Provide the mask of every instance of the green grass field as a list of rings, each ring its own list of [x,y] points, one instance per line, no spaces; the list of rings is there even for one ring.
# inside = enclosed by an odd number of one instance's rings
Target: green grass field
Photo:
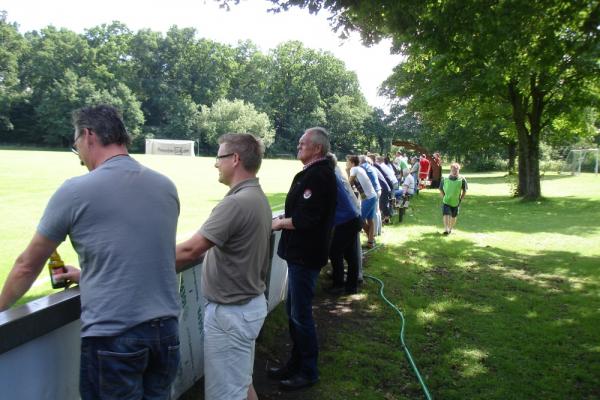
[[[68,178],[87,173],[85,167],[80,166],[77,157],[69,152],[9,150],[0,150],[0,255],[0,283],[4,281],[15,259],[26,246],[34,233],[47,202],[54,191]],[[209,214],[213,206],[224,196],[228,188],[217,181],[218,173],[214,166],[214,158],[160,156],[156,155],[134,155],[135,159],[147,166],[163,173],[175,182],[180,196],[181,210],[178,226],[178,240],[184,240],[197,230]],[[300,162],[277,160],[265,160],[259,174],[260,181],[273,209],[282,209],[286,193],[294,175],[300,168]],[[52,292],[47,275],[43,273],[26,296],[20,303]],[[68,240],[57,249],[67,264],[77,265],[77,257]]]
[[[386,297],[403,310],[406,320],[406,342],[434,399],[599,399],[600,392],[600,176],[545,176],[541,184],[546,198],[537,202],[525,202],[508,197],[509,184],[500,173],[467,174],[470,191],[463,204],[456,230],[448,237],[442,235],[440,200],[437,191],[427,190],[415,197],[403,223],[386,227],[379,241],[384,246],[368,255],[364,272],[384,280]],[[379,286],[367,279],[359,295],[331,299],[322,289],[330,284],[322,274],[319,293],[320,311],[319,329],[326,331],[321,350],[321,382],[306,394],[306,398],[336,400],[351,399],[423,399],[424,395],[402,351],[399,339],[400,317],[379,298]],[[287,325],[284,312],[280,306],[262,329],[266,333],[260,348],[271,359],[281,357],[282,346],[277,336],[286,335]]]
[[[599,399],[600,391],[600,177],[585,173],[579,177],[547,175],[542,180],[543,201],[525,202],[508,197],[509,185],[501,173],[467,174],[470,191],[463,205],[456,230],[448,237],[442,236],[440,201],[436,191],[426,190],[414,199],[403,223],[386,227],[378,242],[384,246],[368,256],[364,271],[385,280],[386,296],[403,310],[407,321],[406,341],[434,399]],[[359,295],[339,298],[334,306],[339,324],[330,330],[321,354],[321,383],[305,392],[308,399],[417,399],[424,398],[398,344],[399,318],[378,298],[378,287],[368,280]],[[50,195],[66,178],[86,172],[71,153],[0,150],[0,255],[0,281],[4,280],[14,260],[30,239]],[[217,182],[213,159],[135,155],[139,161],[168,175],[178,186],[182,207],[178,233],[181,241],[197,229],[227,188]],[[292,177],[301,167],[297,160],[266,160],[259,176],[273,207],[282,205]],[[263,328],[262,347],[273,347],[277,335],[285,335],[285,319],[280,306]],[[45,273],[28,295],[27,299],[51,292]],[[78,263],[68,241],[59,248],[67,263]]]

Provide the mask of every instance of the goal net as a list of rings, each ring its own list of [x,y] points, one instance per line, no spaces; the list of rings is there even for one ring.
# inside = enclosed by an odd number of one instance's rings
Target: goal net
[[[570,173],[573,175],[579,175],[582,171],[587,172],[593,172],[598,175],[600,149],[596,148],[597,149],[574,149],[569,152],[565,161],[565,164],[561,171]]]
[[[158,139],[146,139],[145,144],[145,154],[152,154],[175,155],[186,156],[194,156],[194,141],[188,140],[180,140]]]

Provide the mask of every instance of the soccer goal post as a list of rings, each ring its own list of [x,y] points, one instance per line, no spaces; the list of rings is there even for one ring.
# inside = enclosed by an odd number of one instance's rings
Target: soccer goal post
[[[146,154],[180,155],[181,156],[194,156],[194,141],[190,140],[181,140],[159,139],[146,139],[145,146],[145,150]]]
[[[597,176],[599,168],[600,149],[596,148],[592,148],[590,149],[572,149],[568,154],[566,160],[566,166],[565,170],[570,172],[573,175],[578,175],[582,172],[582,167],[590,167],[593,165],[594,172]]]

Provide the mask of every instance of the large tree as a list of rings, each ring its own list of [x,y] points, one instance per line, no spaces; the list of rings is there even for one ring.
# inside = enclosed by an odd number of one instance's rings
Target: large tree
[[[250,133],[262,139],[266,147],[269,147],[273,142],[275,134],[268,117],[265,113],[258,112],[252,104],[245,103],[241,100],[230,101],[225,99],[221,99],[214,103],[211,107],[202,105],[199,125],[203,135],[202,139],[208,146],[214,150],[217,146],[217,141],[218,137],[226,133]]]
[[[463,100],[478,98],[487,103],[501,103],[509,107],[518,142],[519,164],[518,194],[528,198],[540,197],[539,147],[543,134],[550,131],[555,121],[580,112],[582,103],[598,105],[598,96],[591,89],[600,77],[599,48],[600,4],[595,0],[540,0],[527,2],[520,0],[378,0],[368,1],[340,0],[270,0],[278,11],[293,6],[308,7],[312,13],[324,8],[332,11],[334,24],[344,32],[358,30],[367,44],[375,42],[384,37],[392,37],[395,51],[406,54],[406,62],[397,67],[392,81],[398,96],[410,98],[409,106],[425,111]]]
[[[19,62],[23,54],[26,50],[26,43],[22,36],[18,34],[17,24],[8,22],[6,12],[0,10],[0,133],[12,131],[14,127],[10,117],[10,111],[13,103],[17,102],[20,97],[21,91],[19,87]]]

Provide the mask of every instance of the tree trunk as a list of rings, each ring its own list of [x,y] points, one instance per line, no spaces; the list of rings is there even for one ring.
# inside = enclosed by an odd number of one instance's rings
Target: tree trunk
[[[511,81],[508,86],[509,92],[509,98],[511,102],[513,111],[513,118],[516,127],[519,147],[518,150],[519,157],[518,164],[518,182],[517,195],[529,200],[538,199],[541,195],[541,191],[539,169],[539,139],[541,127],[541,118],[543,107],[543,95],[537,90],[534,76],[530,88],[530,97],[520,94],[515,81]],[[531,110],[528,111],[530,98],[532,99]]]
[[[516,171],[515,170],[515,164],[517,153],[517,142],[515,141],[510,141],[508,144],[508,174],[510,175],[514,175]]]

